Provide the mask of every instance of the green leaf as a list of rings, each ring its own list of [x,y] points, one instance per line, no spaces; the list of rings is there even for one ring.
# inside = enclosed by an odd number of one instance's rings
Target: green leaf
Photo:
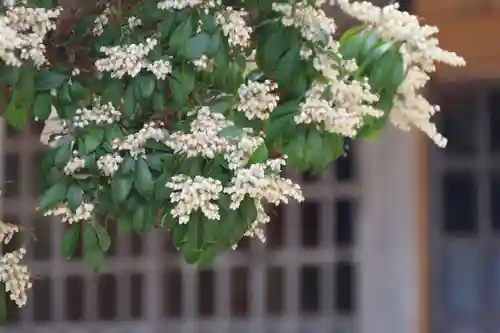
[[[188,228],[186,237],[186,241],[182,248],[182,251],[185,259],[188,263],[192,264],[197,261],[201,254],[203,243],[203,224],[206,219],[201,212],[196,212],[191,214],[190,219],[188,223]]]
[[[141,158],[137,160],[136,167],[136,172],[134,185],[137,190],[140,194],[146,198],[151,197],[154,191],[154,187],[155,183],[150,169],[148,163],[143,159]]]
[[[155,76],[151,74],[141,74],[135,79],[134,84],[137,94],[137,95],[143,99],[147,99],[151,97],[155,89],[156,81]]]
[[[188,229],[188,225],[186,224],[177,224],[174,228],[172,232],[172,242],[174,246],[176,249],[180,249],[186,241],[186,237]]]
[[[156,30],[160,33],[163,38],[167,38],[169,37],[172,30],[173,25],[175,22],[175,21],[172,17],[168,17],[157,24],[157,28]],[[155,6],[156,8],[158,7],[156,6]]]
[[[51,113],[52,107],[52,96],[48,93],[39,93],[36,97],[34,101],[33,112],[33,117],[39,121],[46,121],[49,117]]]
[[[278,25],[275,25],[274,33],[271,35],[265,44],[264,51],[264,58],[267,68],[271,70],[275,69],[278,64],[279,60],[288,49],[290,44],[289,45],[289,40],[286,35],[287,30],[283,28]]]
[[[68,77],[56,72],[48,70],[40,71],[36,77],[35,85],[37,91],[47,91],[58,88]]]
[[[99,147],[103,141],[105,132],[103,128],[95,127],[91,127],[85,135],[84,138],[84,148],[87,153],[91,153]]]
[[[206,51],[211,41],[211,36],[205,33],[201,33],[189,39],[186,43],[184,47],[183,54],[188,60],[195,60],[200,58]]]
[[[83,191],[82,189],[79,185],[73,184],[69,186],[66,196],[66,201],[67,199],[68,207],[72,210],[70,211],[76,212],[77,208],[82,204],[83,200]]]
[[[61,168],[63,168],[71,158],[72,154],[72,142],[68,141],[60,145],[56,150],[54,158],[54,166]]]
[[[277,118],[279,118],[286,115],[293,115],[298,112],[299,108],[300,101],[295,100],[291,100],[293,101],[290,101],[280,105],[275,109],[271,112],[270,117],[271,120]]]
[[[189,100],[190,91],[189,91],[177,80],[172,77],[168,77],[167,79],[169,83],[169,86],[172,97],[175,102],[178,106],[182,106],[186,104]]]
[[[235,104],[235,102],[232,96],[230,97],[224,98],[220,98],[215,104],[210,107],[210,110],[215,113],[219,113],[224,114],[229,110],[233,108]]]
[[[166,204],[163,208],[164,209],[164,213],[162,217],[161,224],[162,227],[168,230],[172,230],[177,224],[177,220],[172,216],[171,212],[171,208],[172,208],[170,204]]]
[[[61,243],[61,251],[64,258],[69,259],[72,257],[79,243],[80,227],[79,225],[70,225],[69,228],[65,230],[62,236]]]
[[[124,100],[123,104],[124,114],[128,119],[133,119],[136,113],[136,103],[134,91],[134,86],[131,82],[128,86],[125,93]]]
[[[325,157],[325,153],[323,145],[323,140],[320,133],[316,130],[310,130],[307,135],[306,141],[306,145],[304,157],[304,162],[309,165],[313,165],[318,161]]]
[[[284,147],[283,152],[288,158],[289,164],[300,171],[305,171],[305,167],[308,166],[304,164],[304,157],[306,146],[306,132],[301,131],[296,133],[296,134],[288,144]]]
[[[111,239],[105,227],[98,223],[94,223],[94,226],[96,234],[98,239],[98,243],[100,248],[104,253],[108,251],[111,245]]]
[[[100,249],[96,248],[97,249],[90,249],[86,251],[85,250],[84,259],[88,266],[93,272],[98,273],[100,270],[104,262],[105,258],[104,254]]]
[[[114,106],[118,107],[121,103],[124,93],[124,85],[123,80],[115,79],[107,83],[106,87],[102,94],[102,102],[107,103],[107,102],[111,102]]]
[[[221,46],[221,38],[219,34],[216,34],[212,35],[206,49],[205,53],[209,56],[214,56],[219,50]]]
[[[57,109],[58,111],[62,109],[62,106],[72,105],[72,100],[70,92],[70,88],[71,88],[68,82],[64,82],[58,87],[57,92]],[[62,115],[63,119],[64,118],[68,117],[66,115]]]
[[[144,203],[141,203],[135,210],[134,208],[133,217],[133,229],[136,231],[142,231],[145,229],[146,219],[146,209]]]
[[[347,30],[341,37],[339,41],[340,43],[340,52],[345,59],[353,59],[357,57],[363,41],[362,26],[357,26]]]
[[[203,250],[199,256],[196,263],[198,267],[202,268],[207,267],[209,267],[213,265],[216,259],[219,252],[219,247],[215,245],[213,245]]]
[[[166,101],[164,92],[160,91],[155,91],[152,97],[152,104],[154,112],[159,113],[163,111],[165,109],[166,105]]]
[[[2,71],[2,75],[0,78],[0,82],[7,84],[7,85],[12,87],[16,85],[17,84],[20,77],[22,67],[17,67],[7,66],[9,67],[4,67]]]
[[[193,24],[191,19],[187,17],[187,19],[180,21],[180,23],[175,29],[170,39],[169,43],[170,47],[174,48],[175,49],[179,49],[191,36],[193,32]]]
[[[217,30],[218,26],[215,18],[212,14],[208,13],[200,12],[200,18],[202,22],[203,26],[203,30],[211,34],[215,32]]]
[[[47,190],[43,193],[40,199],[39,207],[42,211],[46,211],[53,208],[58,204],[63,202],[66,198],[67,184],[63,182],[60,182],[53,185]]]
[[[162,201],[168,198],[170,191],[165,185],[167,181],[167,176],[163,173],[156,181],[154,187],[154,199],[158,201]]]
[[[278,139],[290,125],[295,125],[294,121],[292,116],[282,116],[282,117],[274,119],[273,121],[269,123],[267,128],[265,132],[265,138],[266,142],[271,143]]]
[[[268,158],[268,149],[266,145],[264,144],[263,144],[257,148],[253,153],[250,158],[249,161],[250,164],[262,163],[266,161]]]
[[[228,139],[232,139],[239,136],[243,133],[242,129],[239,126],[231,125],[227,127],[226,127],[220,131],[219,130],[218,136],[224,138]]]
[[[118,139],[122,139],[124,135],[123,134],[120,124],[116,123],[110,126],[106,126],[105,131],[105,138],[108,143],[112,145],[114,140]]]
[[[239,208],[239,212],[247,223],[247,227],[246,228],[250,227],[251,223],[256,220],[257,216],[257,209],[255,204],[255,200],[250,198],[245,198],[241,203]]]
[[[35,95],[34,76],[34,69],[27,67],[22,70],[20,75],[20,79],[16,86],[6,110],[6,114],[5,115],[7,123],[17,130],[21,130],[27,122],[27,113],[32,107]]]
[[[76,101],[80,101],[85,100],[88,102],[90,101],[89,99],[90,97],[89,90],[83,86],[80,82],[74,80],[70,86],[70,94],[72,99]]]
[[[118,204],[124,202],[127,198],[132,188],[133,182],[133,177],[130,176],[122,177],[115,175],[111,182],[111,194],[114,201]]]
[[[291,49],[287,51],[283,57],[279,60],[278,65],[276,71],[276,78],[279,85],[287,83],[291,78],[300,61],[300,45],[295,45]]]
[[[121,214],[117,219],[118,225],[118,230],[121,232],[129,232],[132,230],[133,226],[133,220],[131,214],[128,214],[128,212],[124,212],[122,216]]]
[[[120,170],[121,174],[126,175],[133,173],[135,171],[136,161],[134,158],[129,155],[128,155],[126,156],[125,156],[120,166]]]

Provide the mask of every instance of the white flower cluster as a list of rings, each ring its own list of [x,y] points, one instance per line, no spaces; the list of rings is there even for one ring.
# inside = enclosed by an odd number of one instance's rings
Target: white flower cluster
[[[110,6],[108,5],[107,4],[102,13],[98,16],[96,18],[94,21],[94,25],[92,29],[92,32],[94,36],[99,36],[103,34],[104,30],[104,26],[108,24],[109,20],[109,16],[111,13]]]
[[[240,86],[238,90],[239,102],[237,106],[237,110],[244,113],[248,119],[252,119],[257,118],[263,120],[269,118],[269,114],[278,106],[279,96],[273,93],[277,88],[277,84],[273,83],[269,80],[266,80],[262,83],[255,81],[250,81],[247,83]]]
[[[97,160],[97,166],[98,168],[105,176],[110,177],[114,175],[119,168],[120,165],[123,160],[123,158],[119,155],[115,153],[116,154],[107,154],[101,157]]]
[[[88,221],[92,219],[92,214],[94,207],[93,203],[89,203],[83,202],[76,210],[74,214],[66,204],[61,204],[57,207],[48,211],[44,212],[44,216],[56,216],[61,217],[62,222],[71,224],[80,222],[84,221]]]
[[[257,164],[236,170],[233,178],[226,188],[219,180],[197,176],[193,178],[184,175],[176,175],[165,186],[173,190],[169,198],[175,205],[171,212],[173,217],[178,218],[179,223],[188,223],[192,213],[199,210],[209,219],[220,220],[218,200],[223,193],[229,194],[231,199],[230,209],[237,210],[244,199],[248,197],[254,200],[257,210],[257,218],[251,225],[247,235],[259,235],[263,238],[262,226],[270,220],[262,205],[262,201],[276,204],[287,203],[289,198],[300,201],[304,200],[300,187],[289,179],[280,177],[281,166],[285,164],[284,160],[271,160],[265,163]]]
[[[5,291],[10,294],[10,299],[15,302],[18,307],[21,307],[25,305],[27,300],[27,290],[31,288],[31,284],[27,266],[19,264],[27,251],[23,247],[17,250],[0,256],[0,282],[5,283]],[[11,240],[14,234],[19,231],[17,226],[0,221],[0,244],[8,244]]]
[[[192,61],[193,65],[194,65],[196,70],[199,71],[203,71],[210,72],[213,70],[214,64],[214,60],[209,58],[204,54],[198,59],[196,59]]]
[[[329,50],[336,51],[338,48],[338,43],[333,37],[336,30],[336,26],[334,20],[326,15],[323,10],[317,8],[310,5],[305,1],[299,1],[293,5],[285,3],[273,3],[273,10],[279,12],[283,15],[282,21],[283,25],[295,27],[299,29],[303,38],[313,43],[320,42],[326,46]],[[304,50],[305,55],[311,52]]]
[[[111,102],[104,104],[100,104],[99,100],[95,98],[94,102],[94,106],[90,109],[86,108],[79,109],[76,111],[76,115],[73,119],[73,126],[77,128],[83,128],[90,124],[111,124],[115,122],[120,120],[121,116],[121,112],[115,108]]]
[[[270,160],[265,163],[252,164],[247,168],[242,168],[235,171],[235,175],[228,186],[223,191],[231,196],[231,209],[238,209],[245,196],[261,201],[263,200],[270,203],[277,205],[281,203],[288,203],[288,197],[292,198],[300,202],[304,200],[300,187],[289,179],[280,177],[281,166],[285,164],[285,159]]]
[[[21,6],[7,8],[5,15],[0,17],[0,33],[2,37],[0,40],[0,59],[4,61],[7,65],[18,67],[22,65],[22,60],[29,59],[33,60],[36,67],[40,67],[46,63],[44,40],[47,32],[54,30],[56,25],[55,21],[62,9],[60,8],[53,9],[31,8]]]
[[[134,77],[136,76],[144,69],[151,72],[159,79],[163,79],[171,72],[172,68],[170,62],[166,60],[159,60],[152,62],[147,59],[147,55],[151,52],[158,42],[155,38],[147,38],[145,43],[134,44],[106,47],[101,47],[100,51],[104,53],[107,57],[96,60],[95,65],[97,70],[101,72],[109,72],[112,78],[116,78],[120,79],[127,75]]]
[[[215,7],[221,5],[222,1],[220,0],[163,0],[158,2],[158,8],[164,10],[181,10],[186,8],[190,8],[198,6],[202,6],[206,9]]]
[[[136,27],[138,27],[142,25],[142,20],[140,18],[133,16],[132,16],[127,19],[127,20],[129,28],[132,29]]]
[[[387,40],[394,40],[402,43],[400,51],[403,55],[407,73],[403,83],[399,88],[398,93],[394,100],[394,104],[391,114],[391,122],[396,126],[404,130],[410,130],[413,126],[427,134],[438,146],[444,147],[448,141],[438,132],[431,118],[440,108],[430,104],[420,92],[430,78],[427,74],[434,71],[436,61],[452,66],[465,66],[465,60],[454,53],[441,49],[438,45],[438,41],[435,35],[439,28],[426,25],[421,26],[417,17],[406,12],[399,11],[397,3],[380,8],[368,2],[351,2],[347,0],[336,0],[343,11],[357,19],[371,26],[380,37]]]
[[[382,115],[381,111],[373,107],[374,103],[378,101],[378,96],[373,94],[367,81],[351,80],[340,72],[340,68],[347,72],[354,72],[357,68],[355,61],[344,61],[339,51],[339,42],[333,38],[336,28],[334,20],[325,15],[324,11],[313,6],[304,1],[295,3],[295,8],[290,4],[273,4],[273,9],[283,14],[282,23],[287,26],[293,26],[299,29],[303,38],[314,45],[318,44],[322,45],[314,50],[304,46],[301,51],[301,57],[305,59],[312,59],[314,67],[329,81],[327,85],[319,84],[314,85],[306,96],[306,100],[302,103],[300,112],[295,118],[295,122],[299,124],[322,124],[327,131],[351,137],[355,136],[358,128],[362,125],[363,117],[368,115],[377,117]],[[322,93],[328,85],[334,99],[330,101],[323,98]],[[320,5],[325,2],[320,0],[315,5]]]
[[[250,26],[247,25],[245,21],[245,17],[247,13],[243,11],[237,11],[230,7],[225,7],[225,9],[220,11],[216,13],[216,20],[217,24],[221,27],[223,33],[228,39],[228,44],[233,47],[245,48],[249,46],[250,40],[253,30]]]
[[[254,235],[264,240],[262,226],[270,220],[262,207],[263,202],[278,204],[282,202],[288,202],[289,197],[302,201],[303,197],[299,186],[286,179],[278,176],[285,163],[284,159],[269,160],[265,163],[251,165],[247,167],[248,159],[258,147],[264,143],[263,138],[252,135],[252,129],[245,129],[238,135],[230,140],[220,135],[221,130],[234,125],[221,114],[211,112],[209,107],[202,107],[197,112],[196,118],[191,124],[189,133],[176,132],[169,135],[165,142],[175,153],[182,154],[188,157],[202,156],[211,160],[217,155],[223,155],[234,175],[226,187],[219,180],[197,176],[193,178],[184,175],[175,175],[166,186],[172,189],[171,200],[175,205],[172,211],[172,215],[179,219],[180,223],[187,223],[193,211],[200,210],[208,219],[220,219],[219,208],[216,203],[222,193],[229,194],[231,198],[230,209],[237,210],[243,199],[248,197],[254,200],[257,208],[257,217],[247,232],[247,236]]]
[[[73,151],[73,155],[71,159],[68,161],[63,170],[63,172],[67,175],[71,175],[80,170],[84,168],[85,168],[85,160],[78,156],[78,152],[77,151]]]
[[[174,152],[183,154],[188,157],[202,156],[209,159],[213,159],[217,155],[223,155],[228,163],[230,169],[235,169],[245,165],[252,154],[264,141],[262,138],[251,135],[252,129],[243,129],[242,133],[231,139],[227,139],[218,135],[222,130],[233,125],[231,121],[226,120],[222,114],[211,112],[209,107],[203,107],[198,110],[196,119],[191,123],[191,127],[188,133],[177,132],[171,133],[165,142],[167,146],[174,150]]]
[[[321,125],[327,132],[336,133],[349,137],[354,137],[358,129],[363,123],[363,117],[368,116],[379,117],[383,115],[382,111],[373,108],[370,104],[374,103],[378,100],[377,96],[371,93],[368,85],[364,85],[358,81],[354,81],[350,83],[339,82],[333,86],[319,84],[312,86],[310,90],[306,93],[306,99],[300,106],[300,112],[294,117],[294,121],[298,124],[316,124]],[[328,88],[333,96],[333,100],[328,100],[323,97],[324,93]]]
[[[173,177],[165,186],[173,190],[170,196],[171,202],[176,204],[171,213],[174,218],[178,218],[180,224],[184,224],[189,222],[190,216],[193,212],[200,210],[208,219],[219,220],[220,218],[218,205],[212,201],[217,200],[223,189],[221,182],[214,179],[197,176],[193,178],[181,174]]]
[[[129,151],[130,155],[135,158],[142,157],[145,153],[144,145],[147,141],[151,139],[159,142],[163,142],[165,140],[168,133],[163,127],[162,129],[163,124],[153,122],[148,124],[144,124],[143,128],[136,133],[129,135],[122,140],[118,139],[113,142],[113,148],[122,151]]]

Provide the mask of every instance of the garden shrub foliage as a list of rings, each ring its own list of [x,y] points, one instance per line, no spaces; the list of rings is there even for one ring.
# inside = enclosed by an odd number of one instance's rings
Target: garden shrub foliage
[[[265,206],[303,200],[300,187],[282,175],[284,167],[297,171],[321,172],[343,153],[344,140],[372,138],[388,121],[406,131],[413,127],[423,131],[441,147],[447,143],[430,120],[437,109],[420,94],[437,62],[459,67],[465,64],[463,59],[438,47],[434,27],[420,26],[417,18],[391,5],[380,8],[365,2],[328,1],[362,23],[338,37],[334,19],[326,16],[320,8],[327,0],[244,0],[227,2],[219,0],[114,0],[107,2],[87,2],[75,9],[58,7],[52,0],[33,0],[4,8],[0,21],[0,81],[6,122],[20,130],[30,117],[50,125],[53,131],[43,164],[44,186],[38,206],[45,215],[58,217],[69,226],[63,235],[62,248],[65,257],[70,257],[82,238],[84,258],[91,268],[97,270],[102,264],[111,241],[107,231],[107,223],[117,223],[122,232],[143,232],[156,228],[169,229],[173,243],[189,264],[210,265],[221,252],[232,248],[245,236],[265,237],[262,228],[269,220]],[[20,306],[25,304],[30,283],[27,268],[20,262],[26,250],[22,249],[4,255],[0,262],[0,279],[11,298]],[[7,223],[0,223],[0,241],[7,243],[18,228]]]

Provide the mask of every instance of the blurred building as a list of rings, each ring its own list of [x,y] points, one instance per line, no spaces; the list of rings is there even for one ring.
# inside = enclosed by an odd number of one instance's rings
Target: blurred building
[[[40,158],[43,148],[39,143],[36,125],[21,134],[4,129],[2,137],[3,162],[0,167],[4,185],[3,216],[7,221],[21,221],[34,234],[24,233],[18,243],[37,238],[29,252],[30,264],[37,277],[27,308],[20,312],[10,307],[8,327],[0,328],[5,333],[136,333],[500,333],[500,87],[500,33],[500,0],[413,0],[410,9],[441,29],[440,39],[443,46],[465,56],[469,67],[457,70],[442,69],[434,79],[430,95],[443,106],[438,125],[449,139],[449,148],[439,150],[418,134],[409,135],[390,128],[376,141],[360,143],[350,148],[349,155],[320,177],[300,176],[307,198],[303,205],[290,204],[275,213],[269,226],[267,244],[243,243],[237,251],[221,257],[213,268],[200,271],[185,265],[168,244],[168,236],[156,233],[143,237],[123,235],[116,237],[104,272],[96,277],[78,258],[68,261],[62,258],[59,248],[61,225],[44,219],[35,210],[38,191]]]

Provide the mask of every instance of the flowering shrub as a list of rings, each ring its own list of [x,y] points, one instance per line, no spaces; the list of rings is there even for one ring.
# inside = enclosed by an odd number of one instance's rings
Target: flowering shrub
[[[190,264],[210,265],[218,254],[234,247],[243,236],[265,237],[262,228],[269,220],[265,206],[303,200],[300,187],[280,174],[285,166],[296,171],[322,172],[343,153],[344,140],[370,138],[389,122],[405,130],[415,127],[426,133],[439,147],[447,144],[430,119],[439,108],[431,104],[420,94],[437,62],[459,67],[465,64],[463,59],[438,47],[435,27],[420,26],[417,18],[391,5],[381,8],[365,2],[328,1],[362,23],[336,39],[336,22],[319,9],[327,0],[274,1],[268,0],[225,1],[219,0],[116,0],[74,9],[55,7],[51,0],[34,0],[21,5],[6,7],[0,19],[0,86],[3,92],[6,122],[21,130],[29,115],[53,129],[43,165],[44,187],[38,206],[45,215],[58,217],[69,226],[62,238],[63,255],[70,258],[81,237],[85,259],[93,270],[101,266],[111,241],[107,231],[108,222],[117,223],[121,231],[142,232],[156,228],[169,229],[173,244]],[[26,301],[26,291],[30,286],[26,267],[18,264],[25,252],[21,249],[0,259],[0,278],[11,298],[21,307]],[[0,241],[8,242],[16,227],[0,223]]]

